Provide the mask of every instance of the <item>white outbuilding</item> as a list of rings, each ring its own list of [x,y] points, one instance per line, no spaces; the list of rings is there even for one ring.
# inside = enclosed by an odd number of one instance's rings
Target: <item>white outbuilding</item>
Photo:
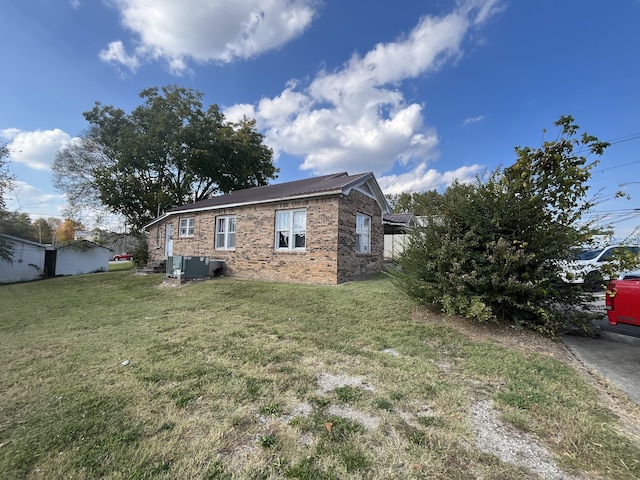
[[[101,245],[85,240],[80,240],[62,244],[56,244],[51,246],[47,246],[47,272],[54,272],[52,276],[59,276],[76,275],[99,272],[104,272],[108,271],[109,261],[111,257],[112,250]]]
[[[108,271],[112,250],[103,246],[86,240],[82,240],[52,245],[47,245],[1,233],[1,240],[7,243],[11,250],[12,261],[0,260],[0,284],[30,281],[49,277],[73,275]]]
[[[11,250],[12,262],[8,262],[0,259],[0,283],[10,283],[30,281],[45,277],[44,271],[46,246],[39,243],[23,239],[9,235],[1,234],[1,240],[7,244]]]

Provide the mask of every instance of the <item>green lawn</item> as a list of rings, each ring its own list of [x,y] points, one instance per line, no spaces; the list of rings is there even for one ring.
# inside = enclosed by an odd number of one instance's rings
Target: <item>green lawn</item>
[[[471,412],[480,402],[489,401],[513,430],[544,445],[555,463],[566,472],[588,478],[640,478],[640,449],[622,431],[617,416],[603,405],[594,388],[572,369],[544,354],[520,353],[490,341],[474,341],[455,328],[413,319],[417,306],[383,278],[331,287],[262,283],[221,278],[177,287],[162,287],[161,275],[139,276],[128,270],[0,286],[0,470],[2,479],[35,478],[187,479],[268,478],[537,478],[533,472],[505,462],[477,447]]]
[[[110,262],[109,265],[108,270],[111,272],[119,271],[128,270],[132,269],[134,266],[134,262],[132,261],[119,261],[117,262]]]

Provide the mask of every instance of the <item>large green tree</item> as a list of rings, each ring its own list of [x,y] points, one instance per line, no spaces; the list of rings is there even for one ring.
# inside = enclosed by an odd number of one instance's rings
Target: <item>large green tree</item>
[[[517,160],[512,166],[478,178],[474,184],[453,183],[434,205],[441,205],[426,216],[424,226],[416,229],[399,261],[403,269],[396,276],[401,286],[423,302],[436,305],[451,314],[460,314],[483,321],[501,321],[519,323],[553,335],[566,327],[569,321],[579,325],[589,318],[585,313],[591,298],[583,291],[569,287],[558,280],[563,261],[569,260],[575,248],[585,244],[599,231],[583,219],[594,205],[588,194],[590,173],[607,144],[588,134],[580,135],[572,117],[563,115],[556,123],[560,130],[557,138],[544,142],[541,148],[516,148]]]
[[[98,139],[99,129],[91,126],[80,138],[69,143],[57,153],[52,169],[54,187],[65,193],[69,206],[68,217],[75,216],[71,214],[81,209],[99,210],[105,207],[100,198],[100,192],[96,184],[96,173],[115,165],[117,160],[103,153],[103,148]]]
[[[0,215],[0,231],[7,234],[17,237],[33,241],[38,241],[38,237],[33,226],[31,219],[27,213],[14,211],[5,211],[4,214]]]
[[[404,192],[396,195],[386,195],[388,200],[394,213],[411,213],[417,216],[421,216],[430,215],[441,207],[441,195],[435,190],[430,190],[425,192],[414,192],[408,193]]]
[[[276,176],[278,171],[272,160],[272,150],[263,144],[264,136],[257,131],[255,121],[246,118],[236,123],[227,121],[217,105],[212,105],[205,109],[202,104],[202,92],[175,86],[167,86],[160,88],[149,88],[139,93],[144,102],[129,114],[121,109],[96,103],[93,109],[83,114],[91,126],[79,142],[71,144],[57,155],[53,167],[54,185],[66,193],[71,202],[99,203],[124,216],[133,230],[138,231],[161,211],[172,206],[177,206],[241,188],[263,185]]]

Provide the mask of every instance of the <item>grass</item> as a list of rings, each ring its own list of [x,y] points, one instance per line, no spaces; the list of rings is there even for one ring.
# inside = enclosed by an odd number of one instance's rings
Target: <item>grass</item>
[[[108,271],[111,272],[130,270],[134,267],[134,262],[132,261],[120,261],[118,262],[110,262],[109,264]]]
[[[640,478],[640,450],[620,432],[618,418],[602,404],[593,388],[569,367],[544,355],[524,354],[487,342],[474,341],[453,328],[412,320],[415,305],[382,278],[331,287],[280,284],[218,279],[177,288],[160,288],[161,275],[137,276],[128,270],[0,286],[0,446],[0,470],[5,478],[187,478],[218,479],[243,478],[531,478],[529,473],[473,448],[472,431],[467,420],[472,402],[490,397],[506,422],[542,441],[564,471],[594,478]],[[325,388],[322,377],[351,380]]]

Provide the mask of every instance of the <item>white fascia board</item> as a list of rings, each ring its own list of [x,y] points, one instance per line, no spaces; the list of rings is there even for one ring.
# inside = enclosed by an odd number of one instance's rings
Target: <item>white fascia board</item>
[[[373,175],[372,175],[367,178],[361,182],[347,189],[345,189],[344,194],[347,195],[354,189],[367,196],[375,200],[379,205],[381,209],[383,215],[391,212],[388,203],[384,194],[378,184]],[[367,192],[367,191],[359,187],[363,184],[367,184],[371,192]]]

